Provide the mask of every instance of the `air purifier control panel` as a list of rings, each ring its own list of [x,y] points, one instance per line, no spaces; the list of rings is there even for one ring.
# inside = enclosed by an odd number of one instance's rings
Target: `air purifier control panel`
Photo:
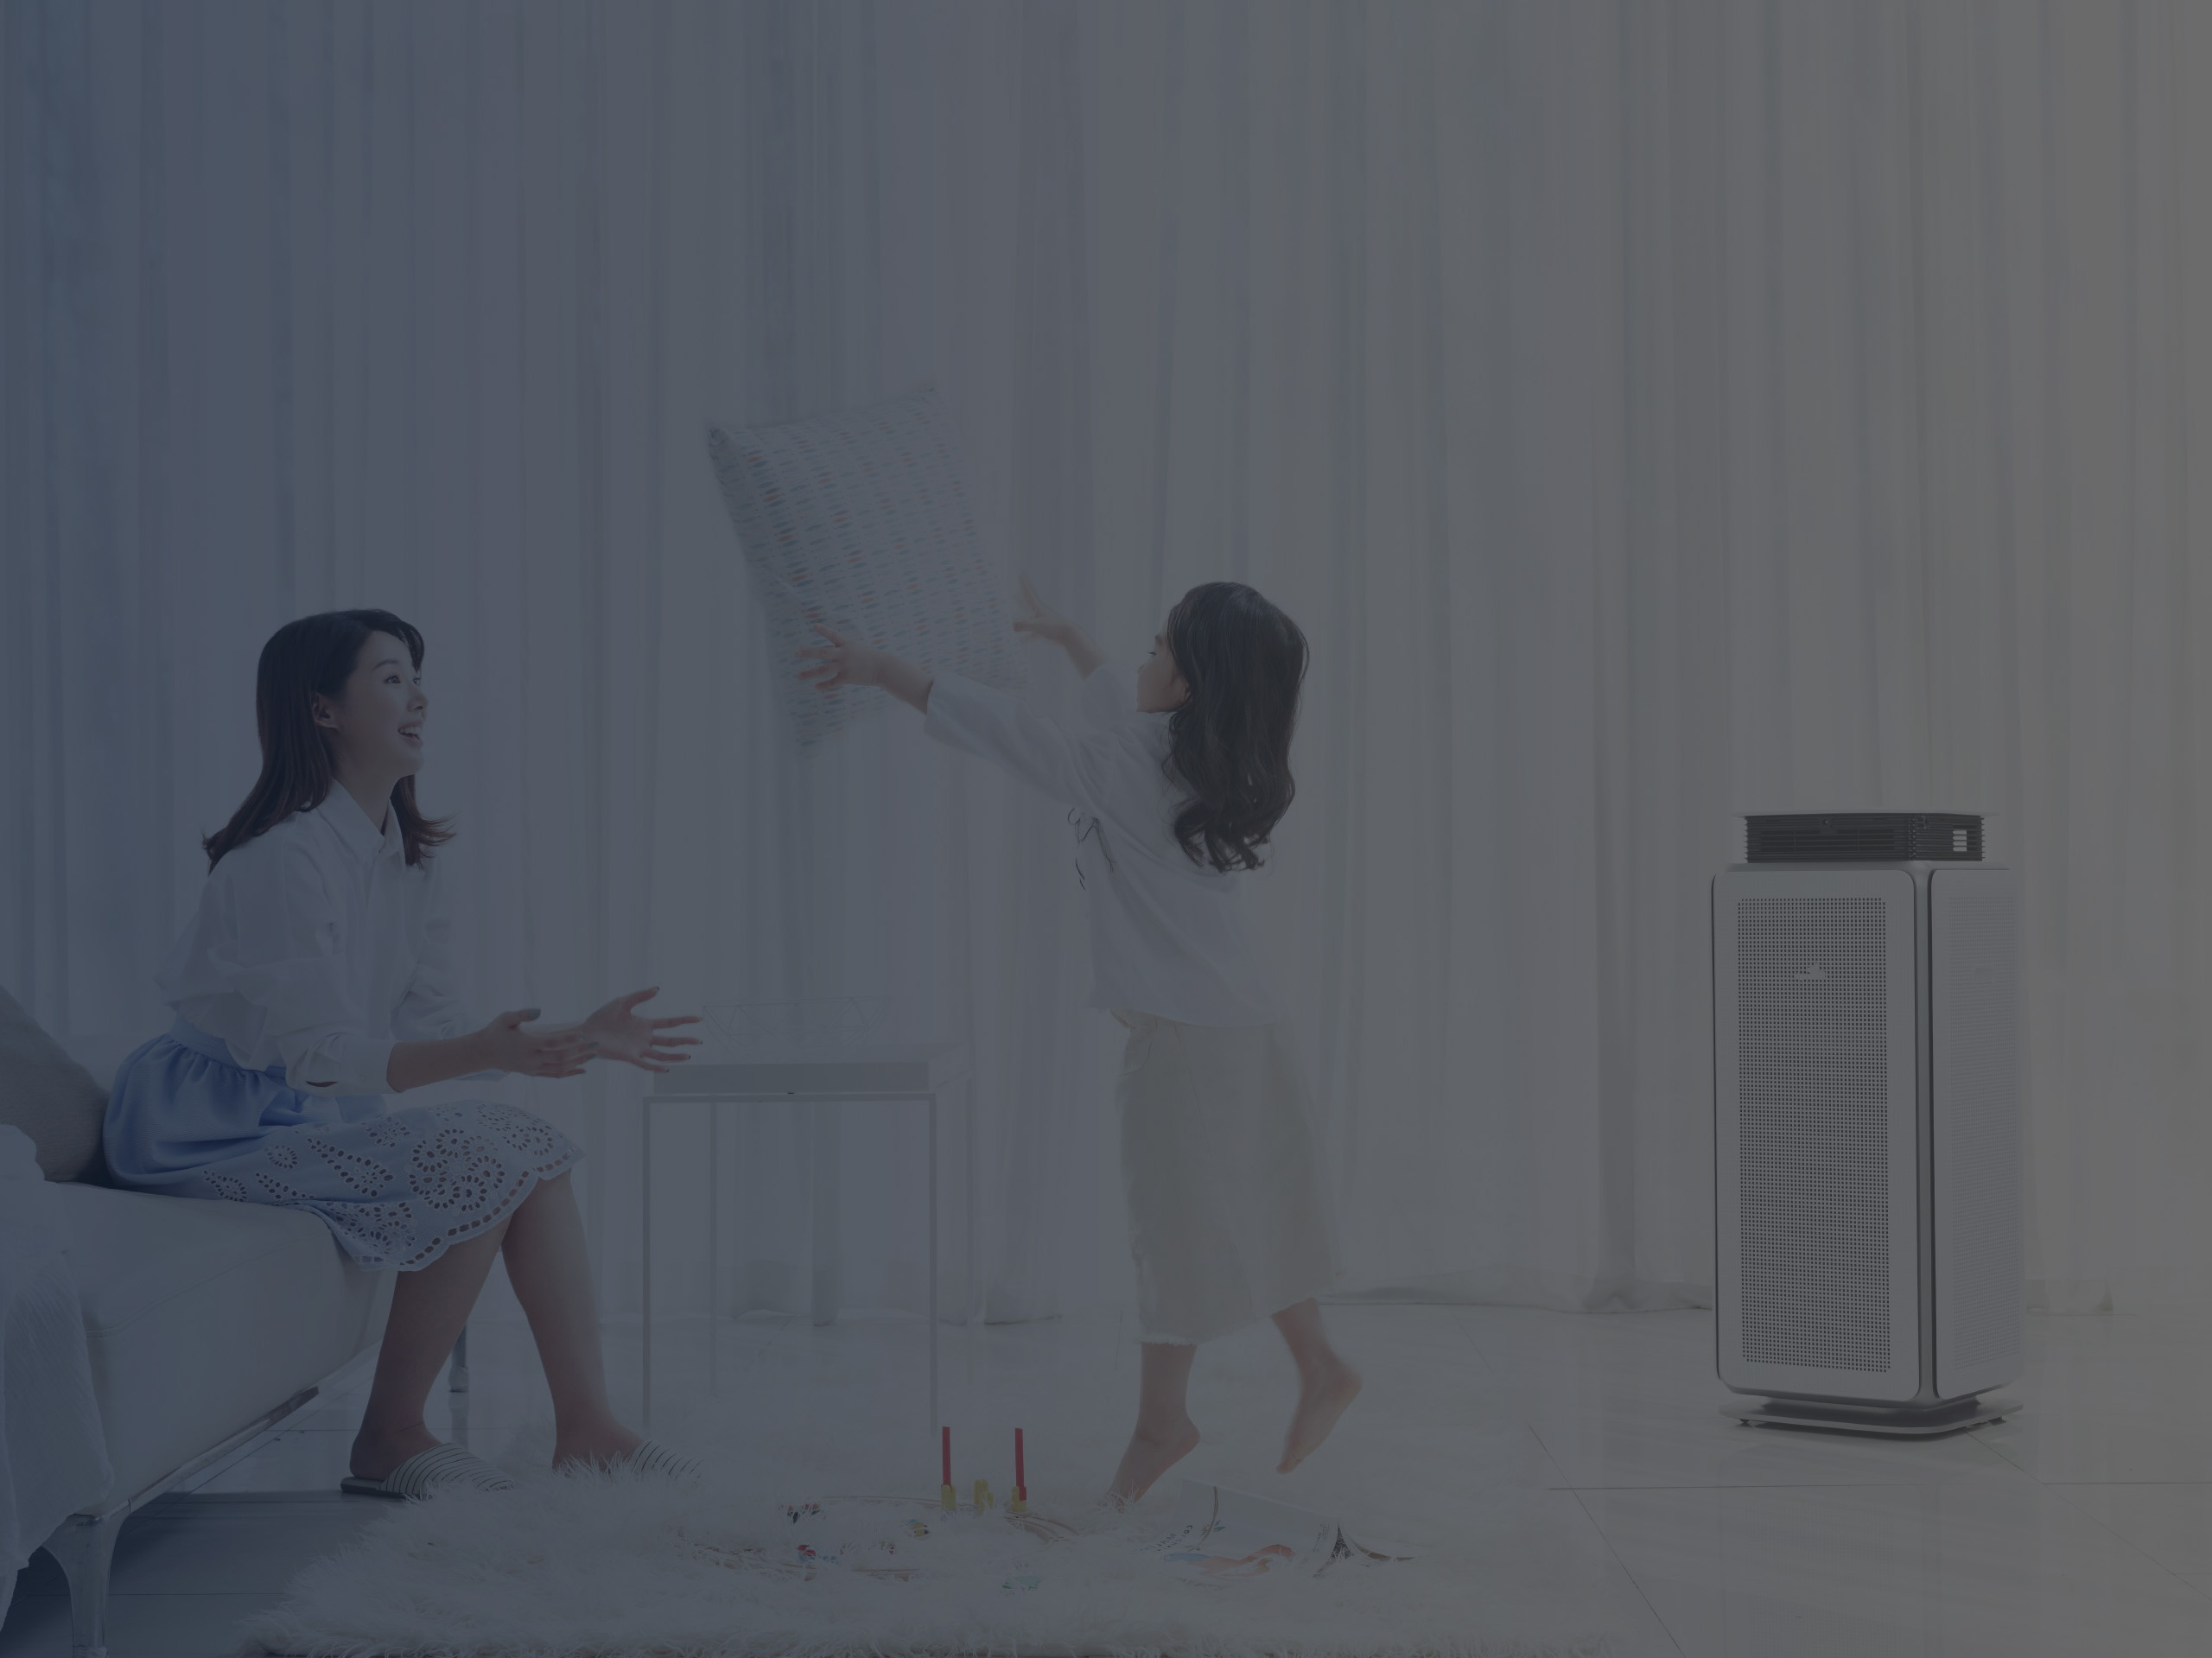
[[[1746,815],[1745,854],[1747,863],[1843,863],[1980,861],[1983,855],[1983,819],[1980,815],[1952,813],[1840,812]]]

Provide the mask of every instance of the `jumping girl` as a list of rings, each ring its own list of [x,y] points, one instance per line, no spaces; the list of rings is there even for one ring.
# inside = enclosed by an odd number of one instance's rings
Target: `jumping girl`
[[[104,1147],[117,1185],[186,1196],[302,1209],[318,1216],[361,1267],[399,1270],[346,1491],[415,1496],[442,1485],[512,1486],[496,1468],[426,1430],[423,1409],[442,1363],[458,1337],[498,1252],[529,1320],[556,1408],[555,1467],[622,1464],[675,1475],[693,1466],[623,1426],[608,1404],[583,1232],[568,1175],[582,1151],[539,1117],[499,1102],[471,1101],[388,1109],[383,1097],[454,1077],[500,1071],[572,1077],[594,1057],[663,1071],[697,1039],[662,1033],[692,1019],[640,1017],[650,988],[615,999],[576,1026],[528,1028],[537,1009],[511,1011],[477,1028],[448,981],[449,929],[432,853],[453,831],[417,810],[413,781],[423,757],[423,639],[414,626],[382,610],[312,614],[279,628],[260,653],[256,696],[263,769],[254,788],[226,827],[203,842],[211,870],[196,912],[159,976],[176,1021],[122,1062],[105,1121]]]
[[[1105,1499],[1115,1507],[1135,1502],[1201,1438],[1185,1407],[1196,1344],[1272,1315],[1297,1366],[1301,1385],[1278,1471],[1290,1472],[1323,1441],[1362,1383],[1326,1339],[1314,1294],[1335,1277],[1334,1240],[1312,1151],[1304,1079],[1282,1030],[1275,994],[1243,921],[1238,872],[1253,868],[1294,794],[1287,756],[1309,651],[1302,632],[1249,586],[1217,581],[1192,588],[1173,609],[1135,676],[1111,664],[1078,629],[1040,604],[1025,580],[1016,631],[1060,645],[1080,675],[1088,728],[1070,732],[1001,693],[952,673],[935,674],[823,626],[826,644],[799,651],[823,664],[801,671],[820,688],[878,685],[923,713],[930,736],[985,758],[1071,808],[1079,873],[1090,903],[1094,975],[1090,1005],[1109,1008],[1129,1032],[1116,1089],[1143,1345],[1138,1422]]]

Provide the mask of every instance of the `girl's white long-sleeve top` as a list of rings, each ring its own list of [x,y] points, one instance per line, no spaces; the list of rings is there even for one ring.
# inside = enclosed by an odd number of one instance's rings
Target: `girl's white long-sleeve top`
[[[1173,834],[1173,821],[1191,796],[1163,767],[1170,751],[1169,714],[1139,712],[1133,675],[1116,664],[1096,667],[1080,687],[1084,727],[1068,730],[1001,691],[947,671],[934,675],[924,728],[934,739],[980,756],[1070,807],[1077,833],[1076,857],[1090,911],[1093,972],[1090,1006],[1134,1010],[1185,1023],[1205,1026],[1263,1026],[1281,1018],[1278,988],[1251,937],[1245,912],[1243,872],[1219,872],[1187,856]]]
[[[347,790],[334,783],[321,806],[293,814],[220,859],[210,873],[194,919],[179,937],[158,979],[162,997],[184,1020],[224,1041],[238,1064],[257,1070],[282,1063],[289,1086],[315,1096],[346,1096],[387,1094],[386,1067],[396,1039],[436,1039],[464,1034],[476,1026],[451,983],[449,925],[431,861],[408,866],[395,811],[381,832]]]

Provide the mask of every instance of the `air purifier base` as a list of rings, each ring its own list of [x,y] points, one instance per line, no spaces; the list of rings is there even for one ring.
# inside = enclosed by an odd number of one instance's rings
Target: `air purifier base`
[[[1955,1401],[1931,1407],[1854,1406],[1795,1400],[1749,1400],[1720,1407],[1720,1413],[1747,1425],[1917,1438],[1938,1437],[1996,1422],[2022,1408],[2019,1400],[1990,1394]]]

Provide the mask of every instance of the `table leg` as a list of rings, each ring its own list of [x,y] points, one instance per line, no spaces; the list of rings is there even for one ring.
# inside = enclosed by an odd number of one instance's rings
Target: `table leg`
[[[720,1102],[709,1102],[709,1278],[707,1313],[707,1329],[709,1398],[718,1393],[719,1270],[719,1216],[720,1167],[719,1147]]]
[[[976,1267],[976,1191],[979,1178],[973,1076],[963,1083],[963,1140],[966,1153],[966,1176],[963,1186],[964,1199],[965,1251],[963,1295],[963,1325],[971,1330],[980,1316],[980,1294]],[[972,1365],[972,1345],[969,1350],[969,1361]]]
[[[650,1103],[644,1107],[641,1166],[642,1185],[641,1203],[642,1255],[641,1340],[642,1366],[642,1430],[650,1432],[652,1394],[652,1109]]]
[[[929,1144],[928,1153],[928,1222],[927,1276],[930,1432],[934,1437],[942,1423],[938,1413],[938,1095],[934,1089],[928,1095]]]
[[[817,1102],[810,1107],[812,1132],[812,1321],[817,1327],[834,1323],[842,1300],[842,1281],[839,1161],[839,1108],[836,1102]]]

